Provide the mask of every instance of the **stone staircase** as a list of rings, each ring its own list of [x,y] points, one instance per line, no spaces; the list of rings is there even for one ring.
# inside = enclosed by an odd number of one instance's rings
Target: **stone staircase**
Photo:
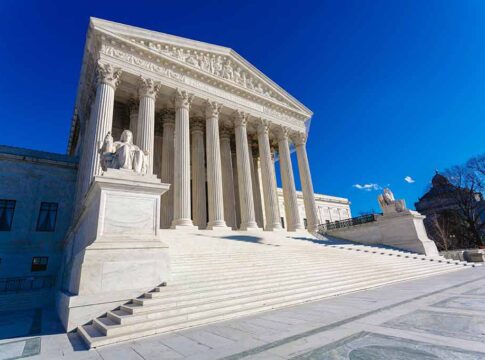
[[[215,322],[302,303],[406,280],[414,279],[462,269],[470,265],[466,263],[442,258],[431,258],[402,251],[341,242],[327,239],[318,240],[308,234],[254,232],[250,233],[202,231],[183,232],[166,230],[162,236],[170,246],[172,266],[172,279],[168,286],[156,287],[151,291],[77,329],[79,334],[90,348],[147,336]]]

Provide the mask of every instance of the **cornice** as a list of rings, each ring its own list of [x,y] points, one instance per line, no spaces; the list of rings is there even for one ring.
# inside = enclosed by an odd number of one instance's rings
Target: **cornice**
[[[270,115],[285,115],[291,117],[303,122],[310,118],[312,114],[309,110],[301,110],[277,100],[243,87],[235,82],[202,70],[186,62],[187,57],[184,56],[182,60],[151,48],[147,45],[137,43],[116,34],[110,32],[104,29],[97,29],[92,41],[98,41],[100,51],[106,55],[115,57],[129,63],[160,74],[180,82],[184,82],[186,75],[194,84],[199,81],[208,85],[219,87],[225,91],[254,102],[264,107],[264,112]]]
[[[230,48],[172,35],[96,18],[90,18],[90,28],[99,33],[112,36],[118,39],[123,39],[126,43],[139,46],[140,49],[149,50],[153,53],[159,54],[171,59],[180,65],[184,65],[206,75],[215,73],[214,69],[210,67],[208,63],[204,66],[204,57],[219,57],[224,60],[223,65],[229,60],[234,63],[232,68],[222,76],[223,68],[219,68],[220,76],[226,78],[228,84],[234,85],[238,83],[240,90],[250,90],[250,94],[254,96],[260,95],[264,98],[272,97],[274,102],[286,102],[289,107],[304,115],[307,119],[312,116],[312,112],[296,99],[235,51]],[[246,85],[242,80],[243,71],[251,78],[254,88],[250,84]],[[239,78],[236,73],[239,67],[241,71]]]

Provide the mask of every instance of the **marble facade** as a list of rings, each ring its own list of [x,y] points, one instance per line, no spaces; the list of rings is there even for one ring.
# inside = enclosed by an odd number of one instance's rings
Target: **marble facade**
[[[304,226],[299,212],[290,151],[291,143],[296,146],[298,167],[302,181],[305,216],[309,231],[314,231],[319,221],[305,144],[307,137],[305,124],[312,116],[312,112],[230,49],[93,18],[90,24],[68,152],[80,155],[76,200],[78,213],[95,176],[102,174],[97,146],[110,131],[116,138],[123,130],[130,129],[134,135],[134,144],[148,155],[148,174],[153,174],[172,186],[162,201],[164,208],[161,213],[161,227],[179,229],[196,227],[200,229],[229,228],[244,230],[261,229],[271,231],[281,229],[281,217],[284,216],[288,231],[302,230]],[[285,209],[282,215],[279,208],[273,157],[276,152],[280,157]],[[234,169],[232,178],[227,172],[228,161]]]

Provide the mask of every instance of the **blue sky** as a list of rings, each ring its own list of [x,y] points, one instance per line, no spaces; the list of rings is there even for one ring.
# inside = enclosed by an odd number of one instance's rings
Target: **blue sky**
[[[370,209],[378,209],[375,190],[359,189],[352,185],[374,184],[391,187],[397,197],[404,198],[411,207],[425,189],[436,169],[444,169],[485,151],[485,1],[459,1],[422,0],[390,1],[249,1],[88,1],[70,2],[1,0],[0,5],[0,95],[0,144],[26,147],[55,152],[65,152],[89,15],[233,48],[314,112],[308,149],[315,191],[350,198],[354,215]],[[405,176],[413,177],[414,183],[404,181]],[[294,168],[299,188],[295,158]]]

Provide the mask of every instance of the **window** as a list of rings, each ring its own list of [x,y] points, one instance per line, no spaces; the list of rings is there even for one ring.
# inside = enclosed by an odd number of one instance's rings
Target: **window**
[[[48,258],[49,257],[33,257],[32,260],[31,272],[43,271],[47,270]]]
[[[14,200],[10,200],[0,199],[0,231],[10,231],[11,229],[14,212],[16,201]]]
[[[285,224],[284,217],[281,217],[281,219],[282,227],[285,228]]]
[[[58,205],[57,203],[47,202],[42,202],[40,208],[38,220],[37,225],[37,231],[46,232],[53,232],[55,229],[57,215]]]

